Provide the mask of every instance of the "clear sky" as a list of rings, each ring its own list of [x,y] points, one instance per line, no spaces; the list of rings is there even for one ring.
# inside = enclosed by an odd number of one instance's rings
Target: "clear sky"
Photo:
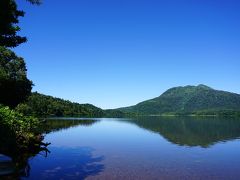
[[[20,9],[27,11],[25,17],[21,19],[22,35],[28,36],[28,42],[16,48],[17,54],[23,56],[27,63],[29,77],[35,84],[33,90],[42,93],[81,103],[91,103],[102,108],[113,108],[132,105],[144,100],[158,96],[169,88],[176,86],[205,84],[214,88],[240,93],[240,0],[234,0],[66,0],[43,0],[42,6],[33,6],[22,0],[17,0]]]

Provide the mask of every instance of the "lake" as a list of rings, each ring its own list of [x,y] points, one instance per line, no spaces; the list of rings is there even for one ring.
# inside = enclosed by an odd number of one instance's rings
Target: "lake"
[[[240,179],[240,119],[208,117],[203,118],[183,117],[140,117],[133,119],[119,119],[115,118],[109,119],[105,118],[99,119],[80,119],[68,118],[54,119],[48,120],[46,125],[44,142],[49,142],[52,144],[48,146],[50,153],[42,153],[28,160],[28,171],[22,179],[96,179],[202,179]]]

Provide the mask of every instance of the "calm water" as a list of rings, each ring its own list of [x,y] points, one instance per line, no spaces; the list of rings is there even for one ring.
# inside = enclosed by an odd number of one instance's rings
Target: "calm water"
[[[148,117],[147,118],[131,119],[94,119],[81,121],[69,119],[53,120],[49,120],[46,130],[45,142],[49,142],[53,143],[49,147],[50,153],[44,158],[44,154],[33,157],[29,161],[29,176],[22,179],[212,179],[240,179],[240,119],[192,118],[172,118]]]

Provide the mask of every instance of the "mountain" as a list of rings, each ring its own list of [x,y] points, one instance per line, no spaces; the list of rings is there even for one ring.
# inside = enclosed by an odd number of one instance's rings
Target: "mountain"
[[[120,117],[140,115],[184,115],[188,114],[205,115],[214,115],[218,114],[223,115],[240,115],[240,95],[224,91],[219,91],[204,85],[200,85],[196,86],[188,86],[171,88],[158,97],[153,99],[142,102],[134,106],[116,109],[108,110],[104,110],[93,105],[89,104],[84,104],[74,103],[69,101],[54,97],[45,95],[35,92],[31,94],[27,101],[19,105],[16,109],[25,115],[32,115],[40,117],[52,116],[83,117]]]
[[[119,108],[118,110],[129,113],[133,113],[149,115],[174,114],[202,114],[206,115],[207,114],[211,115],[216,114],[231,114],[240,112],[240,94],[232,93],[224,91],[216,90],[212,88],[205,85],[199,85],[197,86],[193,86],[175,87],[168,90],[158,97],[153,99],[142,102],[134,106],[122,108]]]

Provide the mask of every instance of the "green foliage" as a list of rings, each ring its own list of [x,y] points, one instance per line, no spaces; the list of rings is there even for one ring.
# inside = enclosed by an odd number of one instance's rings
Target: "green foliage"
[[[19,173],[28,166],[28,159],[33,156],[43,151],[47,153],[48,151],[46,147],[48,144],[42,143],[43,137],[39,134],[41,129],[40,123],[37,118],[23,116],[23,115],[9,108],[0,105],[0,153],[5,155],[11,157],[12,161],[14,165],[15,174],[17,177]],[[18,178],[12,178],[15,179],[20,179]]]
[[[38,141],[38,142],[42,140],[37,138],[38,130],[40,123],[37,118],[23,116],[23,115],[7,107],[1,106],[0,109],[0,143],[2,144],[0,148],[0,152],[7,154],[10,153],[13,157],[14,155],[15,154],[19,154],[15,151],[27,150]]]
[[[36,132],[39,125],[39,120],[33,117],[27,117],[22,114],[10,109],[10,108],[1,106],[3,107],[0,107],[0,125],[1,125],[7,128],[12,129],[10,130],[16,134],[16,136],[22,136],[22,135],[27,133],[29,136],[31,132]]]
[[[74,117],[103,117],[105,112],[101,109],[94,106],[90,104],[82,104],[74,103],[62,99],[44,95],[37,93],[32,93],[32,94],[25,103],[21,104],[20,103],[16,109],[16,110],[26,115],[31,115],[39,117],[53,116],[57,116],[59,117],[63,116]]]
[[[140,103],[135,106],[124,108],[118,109],[125,112],[133,112],[138,114],[157,115],[165,114],[174,115],[187,115],[191,114],[200,115],[239,115],[240,109],[240,95],[238,94],[222,91],[215,90],[211,88],[204,85],[197,86],[189,86],[172,88],[168,90],[160,96],[156,98]]]
[[[32,87],[32,82],[27,78],[26,71],[27,71],[25,63],[23,58],[16,56],[16,54],[10,50],[6,48],[0,46],[0,103],[5,105],[7,106],[14,107],[18,105],[19,103],[23,101],[30,95]]]

